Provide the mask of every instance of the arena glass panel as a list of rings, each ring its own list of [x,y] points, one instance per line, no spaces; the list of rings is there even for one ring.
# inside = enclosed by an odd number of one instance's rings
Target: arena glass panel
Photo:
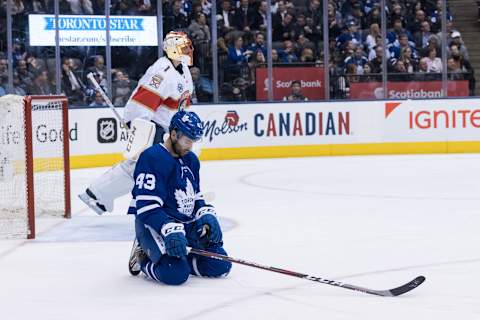
[[[201,103],[213,103],[213,64],[211,42],[212,38],[211,15],[215,15],[215,11],[211,3],[207,1],[201,2],[194,2],[189,6],[179,0],[173,2],[164,9],[167,10],[164,16],[164,32],[165,34],[172,30],[183,29],[188,35],[192,43],[194,49],[193,56],[193,64],[190,68],[194,89],[192,96],[192,103],[196,104]]]
[[[283,1],[276,2],[275,11],[272,15],[272,56],[273,68],[272,72],[273,78],[272,84],[274,101],[295,101],[324,100],[325,96],[323,20],[323,0],[297,1]],[[266,81],[266,70],[259,69],[257,73],[257,96],[265,95]]]
[[[470,54],[468,44],[477,42],[478,33],[460,32],[456,26],[454,17],[460,16],[463,13],[457,12],[452,8],[446,12],[452,15],[452,20],[448,14],[447,16],[446,31],[446,38],[441,39],[442,43],[446,43],[447,45],[446,49],[447,69],[448,88],[447,93],[449,97],[458,97],[473,96],[477,95],[474,62],[476,58]]]
[[[217,47],[219,102],[245,102],[262,100],[257,98],[255,90],[255,77],[254,68],[252,68],[252,59],[257,56],[254,52],[261,51],[265,62],[266,60],[266,27],[257,17],[260,2],[251,3],[247,0],[241,0],[236,7],[235,2],[228,0],[218,0],[217,5]],[[263,39],[260,45],[254,41],[255,38],[259,39]],[[267,2],[263,2],[264,7]]]
[[[101,31],[102,27],[99,18],[104,15],[104,6],[99,6],[96,1],[86,1],[75,4],[74,2],[61,4],[59,16],[62,21],[59,25],[62,31],[66,31],[61,35],[68,39],[60,41],[60,66],[61,90],[68,98],[71,106],[83,106],[92,104],[95,100],[95,91],[87,78],[87,74],[92,71],[95,64],[96,57],[102,56],[103,64],[105,66],[104,48],[96,45],[106,36],[106,31]],[[106,90],[106,86],[105,80],[106,68],[104,67],[97,70],[99,83],[100,82]],[[86,23],[81,27],[82,22]]]
[[[7,14],[6,5],[3,1],[0,5],[0,97],[6,94],[8,87],[8,72],[7,49]]]
[[[45,95],[56,94],[56,76],[55,41],[55,29],[54,14],[55,2],[31,2],[23,1],[23,12],[19,13],[14,17],[13,22],[14,59],[15,70],[13,80],[15,86],[24,89],[26,95]]]
[[[413,2],[387,0],[387,35],[386,39],[387,53],[387,88],[386,97],[392,99],[413,99],[433,97],[443,97],[443,89],[442,76],[443,68],[441,38],[441,18],[437,7]]]
[[[349,100],[383,98],[383,55],[387,53],[382,35],[382,16],[380,0],[367,1],[362,6],[358,1],[346,0],[342,1],[328,1],[326,14],[328,22],[329,74],[330,100],[345,99]]]
[[[112,91],[111,100],[115,107],[124,107],[139,80],[150,66],[158,59],[158,44],[157,23],[160,23],[157,18],[157,5],[156,1],[150,1],[150,3],[139,1],[129,2],[128,5],[121,5],[119,2],[112,6],[110,18],[126,17],[130,16],[143,26],[141,32],[148,32],[147,45],[120,45],[119,38],[116,35],[112,35],[111,49],[112,65]]]

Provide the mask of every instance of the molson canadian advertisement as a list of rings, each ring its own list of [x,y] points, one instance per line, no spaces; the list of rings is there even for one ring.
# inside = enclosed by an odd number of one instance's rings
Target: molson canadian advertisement
[[[367,101],[347,102],[323,102],[219,105],[210,106],[198,105],[191,107],[203,119],[204,135],[196,148],[201,149],[200,158],[204,160],[335,155],[480,152],[480,99],[434,99],[428,100]],[[72,168],[110,165],[121,160],[129,134],[107,108],[81,109],[72,108],[69,112],[69,131],[71,160]],[[43,117],[34,121],[33,132],[34,144],[46,145],[59,143],[64,136],[60,129],[53,126],[50,119]],[[14,129],[14,124],[2,122],[0,126],[0,144],[15,143],[18,129]]]

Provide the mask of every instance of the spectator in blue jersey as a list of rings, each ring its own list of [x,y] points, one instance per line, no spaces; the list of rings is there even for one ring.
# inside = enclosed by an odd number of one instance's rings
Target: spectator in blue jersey
[[[234,42],[234,46],[232,46],[228,47],[228,59],[230,64],[233,65],[239,65],[246,64],[248,58],[253,52],[244,49],[244,42],[243,37],[240,36],[236,38]]]
[[[234,46],[228,46],[228,63],[225,69],[225,79],[232,79],[240,76],[248,67],[247,63],[249,59],[253,52],[249,50],[245,50],[244,45],[243,37],[239,36],[234,40]]]
[[[196,155],[191,151],[193,144],[203,136],[202,122],[195,112],[180,111],[173,116],[169,128],[170,135],[163,144],[155,144],[142,152],[137,162],[134,173],[135,184],[132,193],[134,205],[130,207],[129,212],[135,214],[135,231],[136,235],[129,263],[129,272],[135,276],[142,272],[152,280],[169,285],[179,285],[187,281],[190,275],[206,277],[225,277],[231,269],[231,263],[188,253],[187,246],[219,254],[226,255],[223,245],[223,236],[215,208],[205,202],[200,189],[200,164]]]
[[[392,28],[387,34],[387,39],[389,44],[393,45],[398,42],[399,36],[404,34],[407,35],[408,40],[413,42],[414,39],[410,32],[403,27],[403,23],[402,19],[398,18],[397,18],[393,21],[393,25]]]
[[[353,55],[345,59],[345,63],[346,69],[350,63],[356,65],[357,74],[363,74],[363,68],[368,62],[368,60],[365,55],[362,47],[358,46],[355,50]]]
[[[263,33],[259,32],[257,32],[255,36],[255,40],[254,41],[247,49],[253,53],[255,53],[259,50],[261,50],[264,56],[267,56],[267,49],[265,43],[265,37]]]
[[[278,52],[279,53],[280,61],[284,63],[288,63],[297,62],[298,60],[298,56],[296,55],[294,45],[292,41],[288,40],[286,40],[285,42],[284,40],[284,45],[283,49]]]
[[[436,33],[440,31],[441,30],[442,10],[443,2],[440,0],[438,2],[437,0],[436,8],[430,16],[430,23],[432,32]],[[447,21],[452,21],[453,19],[449,11],[448,7],[447,5],[447,10],[446,17]]]
[[[420,59],[413,43],[408,40],[408,38],[407,34],[403,33],[398,36],[398,41],[395,42],[389,49],[390,53],[390,57],[398,59],[400,56],[402,49],[406,48],[410,48],[412,52],[412,57],[416,59]]]
[[[380,7],[380,0],[364,0],[364,10],[367,15],[372,11],[372,10],[377,9]]]
[[[350,14],[345,17],[347,21],[351,21],[351,20],[355,21],[357,25],[359,25],[361,29],[365,29],[368,28],[367,21],[366,17],[361,4],[358,2],[353,5],[353,6]]]
[[[359,31],[359,27],[357,23],[353,20],[352,20],[347,23],[347,30],[340,35],[337,39],[337,47],[341,49],[345,48],[345,44],[350,41],[352,41],[355,46],[362,45],[362,37]]]

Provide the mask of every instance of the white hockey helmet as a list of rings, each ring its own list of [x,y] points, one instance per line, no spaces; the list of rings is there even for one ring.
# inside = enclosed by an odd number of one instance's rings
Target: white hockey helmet
[[[172,60],[180,61],[185,63],[189,66],[193,65],[193,48],[191,40],[188,38],[187,34],[183,32],[172,31],[167,34],[163,43],[163,49],[166,53],[168,58]]]

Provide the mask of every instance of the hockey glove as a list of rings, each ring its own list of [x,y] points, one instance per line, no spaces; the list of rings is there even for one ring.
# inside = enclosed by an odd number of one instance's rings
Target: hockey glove
[[[185,236],[185,233],[183,224],[170,222],[164,225],[161,230],[161,234],[163,238],[165,244],[165,248],[167,255],[175,257],[185,257],[187,254],[187,250],[186,248],[187,244],[187,240]]]
[[[214,208],[209,206],[207,206],[199,209],[196,213],[196,231],[201,243],[207,244],[212,243],[220,243],[222,240],[222,233]]]

